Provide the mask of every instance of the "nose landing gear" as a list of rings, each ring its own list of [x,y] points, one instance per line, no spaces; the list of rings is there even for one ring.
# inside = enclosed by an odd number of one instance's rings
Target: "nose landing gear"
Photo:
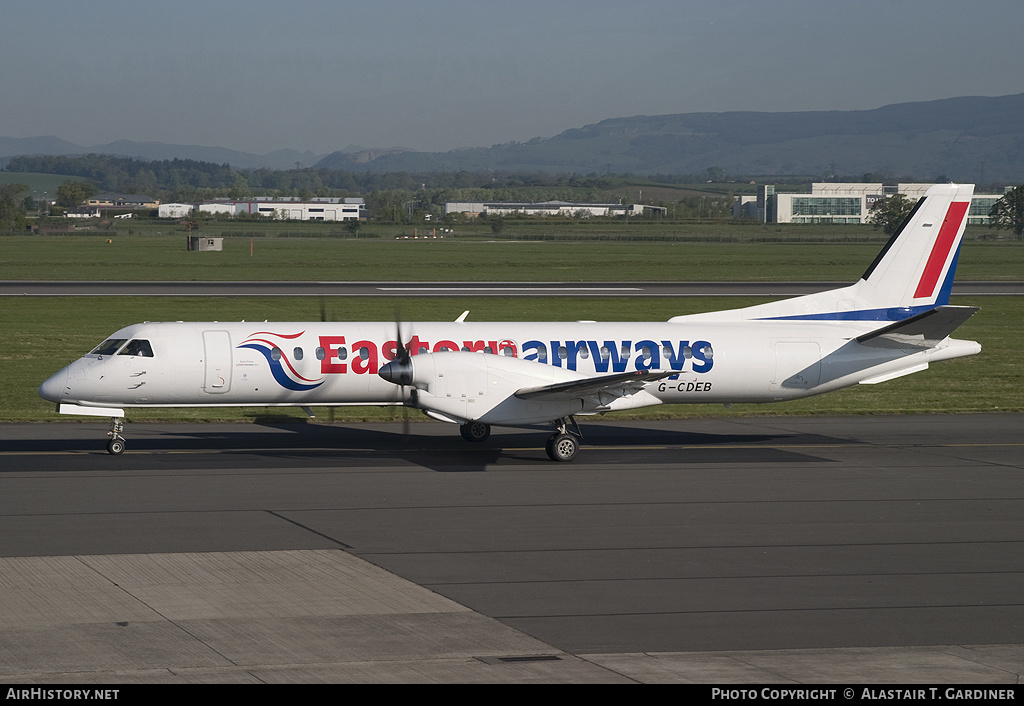
[[[124,428],[123,418],[118,417],[111,417],[110,430],[106,433],[110,438],[107,444],[107,452],[112,455],[119,455],[123,453],[126,446],[126,442],[122,435]]]

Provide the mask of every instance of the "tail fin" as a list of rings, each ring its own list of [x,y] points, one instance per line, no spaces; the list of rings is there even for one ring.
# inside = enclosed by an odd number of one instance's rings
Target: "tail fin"
[[[938,305],[948,304],[950,291],[974,186],[949,184],[932,186],[856,285],[865,291],[861,295],[880,306],[911,308],[922,310]]]
[[[975,185],[948,184],[931,186],[897,232],[892,237],[859,281],[848,287],[746,308],[717,313],[716,317],[736,320],[775,319],[898,321],[948,303],[960,246]],[[690,319],[697,317],[675,317]]]

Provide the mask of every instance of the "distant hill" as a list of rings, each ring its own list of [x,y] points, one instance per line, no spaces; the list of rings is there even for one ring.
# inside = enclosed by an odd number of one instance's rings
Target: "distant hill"
[[[137,142],[129,140],[120,140],[101,145],[81,146],[52,136],[29,138],[14,138],[0,137],[0,160],[21,155],[68,155],[105,154],[147,160],[189,159],[218,164],[229,164],[236,169],[255,169],[264,168],[274,170],[294,169],[298,163],[308,168],[324,157],[308,151],[278,150],[262,155],[258,155],[225,148],[190,145],[177,145],[158,142]]]
[[[84,148],[54,137],[0,138],[0,159],[23,154],[62,155],[101,153],[153,160],[178,158],[225,164],[237,169],[293,169],[296,165],[370,173],[399,172],[473,171],[575,173],[704,174],[710,167],[733,176],[825,175],[834,167],[837,175],[883,174],[893,177],[911,175],[920,180],[943,178],[965,181],[1024,182],[1024,94],[996,97],[967,97],[891,105],[872,110],[854,111],[692,113],[616,118],[565,131],[549,138],[444,152],[419,152],[403,148],[369,148],[350,146],[326,156],[284,150],[258,155],[222,148],[125,141]]]
[[[912,175],[925,181],[941,176],[957,180],[1024,181],[1024,94],[1002,97],[969,97],[891,105],[867,111],[761,112],[694,113],[617,118],[566,131],[550,138],[439,153],[391,151],[369,160],[356,160],[352,154],[336,152],[321,160],[316,166],[357,171],[470,171],[602,173],[629,172],[640,174],[700,174],[714,166],[734,175],[822,175],[834,165],[837,174],[850,175],[879,171],[893,176]]]

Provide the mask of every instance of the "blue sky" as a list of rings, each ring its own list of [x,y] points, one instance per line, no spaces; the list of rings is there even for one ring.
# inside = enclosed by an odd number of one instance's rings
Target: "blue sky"
[[[1024,4],[1019,0],[857,0],[745,0],[689,1],[378,0],[374,2],[179,1],[171,3],[112,0],[6,0],[0,23],[3,100],[0,135],[10,137],[54,135],[89,147],[118,139],[218,146],[259,153],[288,148],[325,154],[352,144],[436,151],[545,137],[606,118],[688,112],[872,109],[886,104],[970,95],[1004,95],[1024,92],[1024,55],[1020,41]]]

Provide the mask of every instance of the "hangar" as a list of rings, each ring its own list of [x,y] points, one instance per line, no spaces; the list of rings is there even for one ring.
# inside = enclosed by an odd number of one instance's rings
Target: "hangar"
[[[326,221],[360,220],[366,218],[366,210],[364,198],[341,198],[325,197],[308,200],[258,198],[251,200],[218,200],[201,203],[197,209],[202,213],[234,215],[247,214],[259,215],[279,220]]]
[[[638,204],[565,202],[561,201],[546,201],[544,202],[445,202],[445,214],[462,213],[470,216],[489,215],[507,216],[512,215],[539,216],[595,217],[610,217],[623,216],[634,217],[647,214],[665,216],[667,208]]]

